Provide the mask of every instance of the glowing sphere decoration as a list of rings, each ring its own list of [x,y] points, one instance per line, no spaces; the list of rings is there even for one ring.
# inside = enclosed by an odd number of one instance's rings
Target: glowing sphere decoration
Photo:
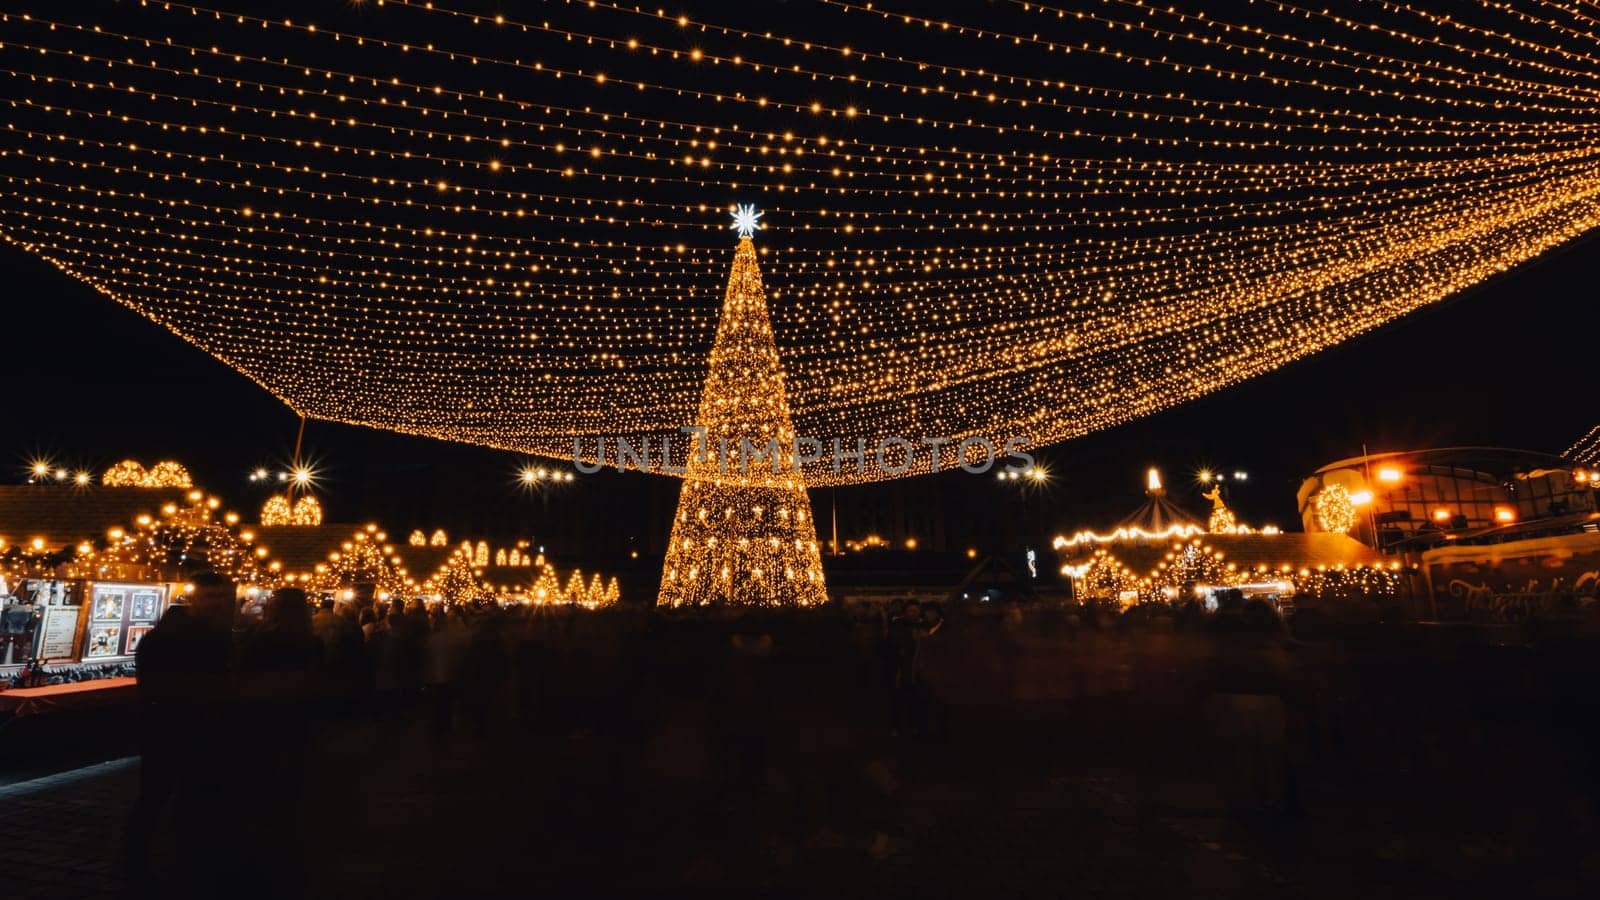
[[[1350,531],[1357,523],[1357,509],[1350,493],[1343,485],[1332,483],[1325,486],[1317,493],[1313,501],[1316,520],[1322,531],[1344,533]]]

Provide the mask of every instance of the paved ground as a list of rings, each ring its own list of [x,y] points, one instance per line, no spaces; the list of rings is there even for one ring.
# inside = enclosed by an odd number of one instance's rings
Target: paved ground
[[[1105,752],[1128,742],[1109,739],[1097,748],[1068,729],[966,724],[951,741],[932,742],[845,733],[793,732],[782,743],[712,747],[687,706],[653,734],[600,736],[587,729],[534,735],[505,723],[487,739],[457,735],[437,741],[419,724],[348,723],[329,729],[312,745],[304,822],[262,849],[269,862],[304,842],[310,896],[348,898],[556,896],[920,897],[1351,897],[1485,896],[1582,897],[1600,872],[1596,852],[1529,857],[1515,833],[1536,824],[1502,820],[1486,792],[1463,792],[1459,806],[1428,808],[1440,798],[1403,794],[1410,775],[1397,769],[1388,781],[1324,783],[1307,793],[1308,819],[1291,825],[1243,830],[1225,827],[1216,795],[1195,772],[1149,764],[1150,754]],[[0,842],[13,864],[2,887],[7,899],[118,896],[123,823],[136,788],[138,761],[129,757],[0,787]],[[740,755],[764,761],[737,778],[720,769],[716,760]],[[232,833],[252,811],[240,808],[239,819],[216,827]],[[1587,859],[1576,869],[1551,864],[1551,859]]]
[[[125,817],[136,789],[137,759],[125,758],[0,787],[0,842],[10,863],[4,879],[4,894],[19,900],[114,897],[121,891],[120,850]]]
[[[929,773],[960,763],[959,755],[916,751],[868,760],[844,786],[785,784],[770,773],[754,804],[741,798],[702,804],[692,783],[680,795],[613,782],[591,735],[456,742],[438,749],[414,731],[403,733],[366,727],[345,730],[322,745],[307,828],[313,897],[551,896],[615,896],[620,889],[645,895],[837,896],[845,884],[849,895],[941,897],[1068,896],[1168,897],[1179,885],[1187,896],[1283,895],[1284,885],[1258,863],[1146,817],[1120,799],[1106,777],[1045,776],[1033,771],[931,778]],[[129,757],[0,788],[0,844],[18,864],[6,880],[7,899],[111,897],[119,894],[122,825],[137,785],[137,760]],[[814,793],[831,791],[834,809],[819,809]]]

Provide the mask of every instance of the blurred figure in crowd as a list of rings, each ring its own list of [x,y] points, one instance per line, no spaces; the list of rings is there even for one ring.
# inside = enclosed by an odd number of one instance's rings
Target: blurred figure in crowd
[[[240,813],[230,790],[229,765],[236,743],[235,688],[231,641],[236,607],[236,586],[223,576],[208,572],[196,575],[187,593],[179,596],[154,629],[140,642],[136,655],[141,718],[141,790],[131,812],[127,835],[128,888],[133,896],[152,896],[151,845],[166,806],[172,803],[178,842],[182,847],[180,869],[171,874],[178,885],[162,885],[164,895],[177,887],[193,896],[211,896],[224,889],[224,877],[232,867],[227,843],[221,839]]]
[[[246,879],[241,889],[259,896],[296,897],[305,893],[304,801],[310,713],[319,696],[316,675],[324,653],[314,633],[306,594],[298,589],[284,588],[274,591],[264,609],[262,623],[241,649],[239,671],[243,747],[254,761],[248,777],[243,779],[248,840],[242,842],[246,857]]]

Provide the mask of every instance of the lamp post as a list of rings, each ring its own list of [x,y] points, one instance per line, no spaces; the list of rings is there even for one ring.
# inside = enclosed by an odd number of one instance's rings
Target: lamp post
[[[540,530],[548,531],[548,516],[549,492],[558,485],[572,483],[575,478],[573,472],[529,464],[524,466],[518,471],[517,480],[525,490],[537,493],[541,502],[541,511],[539,523]]]
[[[1007,468],[996,472],[997,479],[1003,486],[1015,488],[1021,492],[1023,532],[1024,543],[1031,547],[1039,532],[1043,531],[1042,520],[1037,520],[1029,512],[1038,506],[1031,502],[1033,494],[1043,492],[1050,480],[1049,470],[1042,465],[1037,464],[1024,468]],[[1042,509],[1037,509],[1041,514],[1042,519]]]

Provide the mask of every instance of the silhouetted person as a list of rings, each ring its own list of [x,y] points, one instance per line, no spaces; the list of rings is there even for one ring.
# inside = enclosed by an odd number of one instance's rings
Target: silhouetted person
[[[486,736],[494,719],[505,702],[505,693],[510,673],[509,651],[501,637],[497,611],[478,612],[473,618],[460,676],[460,699],[478,737]]]
[[[374,609],[374,618],[369,630],[363,626],[367,634],[366,651],[368,657],[373,689],[373,707],[380,718],[391,718],[398,715],[400,684],[398,653],[403,637],[397,632],[399,615],[387,608]]]
[[[917,702],[918,681],[917,652],[925,624],[920,604],[913,601],[905,604],[900,615],[892,619],[888,624],[887,639],[892,676],[890,720],[892,733],[919,730]]]
[[[324,595],[318,600],[315,611],[312,616],[312,626],[314,631],[318,631],[332,623],[331,619],[337,615],[335,602],[332,596]]]
[[[364,641],[369,641],[378,625],[378,618],[375,612],[369,608],[359,608],[357,612],[356,622]]]
[[[433,732],[437,736],[447,735],[452,729],[458,697],[461,661],[469,637],[466,627],[457,614],[448,613],[441,609],[434,617],[424,647],[423,673],[425,693],[432,711]]]
[[[1207,713],[1213,729],[1212,742],[1219,786],[1235,822],[1258,822],[1286,812],[1288,748],[1286,698],[1296,690],[1296,664],[1286,647],[1287,632],[1279,615],[1261,600],[1250,600],[1239,604],[1225,603],[1211,623],[1213,644],[1207,680]]]
[[[238,890],[252,896],[295,897],[304,893],[304,805],[308,732],[315,674],[322,660],[322,648],[315,636],[305,593],[295,588],[276,589],[265,605],[262,622],[240,653],[239,678],[245,744],[253,763],[246,782],[248,869]]]
[[[320,604],[320,610],[312,619],[312,630],[320,646],[323,690],[325,694],[324,706],[330,709],[346,712],[364,692],[366,678],[364,636],[355,618],[355,607],[349,603],[342,609],[336,608],[332,597],[324,597]]]
[[[728,639],[725,668],[720,680],[717,730],[720,743],[724,781],[724,801],[729,803],[752,800],[761,791],[768,760],[769,719],[772,714],[769,692],[769,666],[775,642],[767,620],[758,614],[746,613],[736,618]]]
[[[233,868],[225,836],[237,811],[229,790],[228,772],[234,741],[232,708],[235,698],[232,659],[232,630],[235,608],[235,587],[226,577],[202,572],[137,647],[136,661],[141,713],[141,789],[130,815],[127,838],[128,887],[134,896],[152,896],[151,847],[165,807],[172,802],[180,852],[173,885],[162,885],[161,895],[211,896],[223,890],[223,874]]]
[[[923,625],[915,632],[916,650],[913,660],[913,682],[912,686],[913,724],[915,730],[926,736],[943,737],[947,727],[946,707],[935,686],[938,674],[933,679],[928,676],[943,658],[939,650],[943,645],[937,637],[945,622],[942,609],[931,603],[923,612]]]

